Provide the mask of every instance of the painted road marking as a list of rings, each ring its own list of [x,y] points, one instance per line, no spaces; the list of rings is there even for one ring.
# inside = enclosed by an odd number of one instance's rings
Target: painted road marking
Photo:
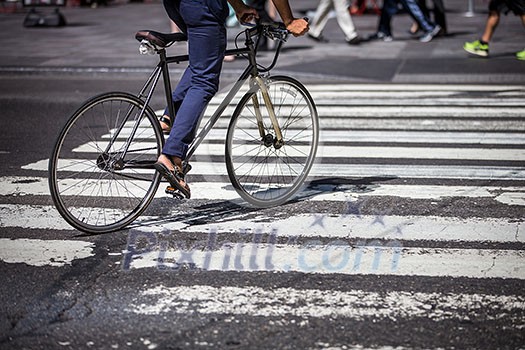
[[[165,271],[178,271],[182,266],[209,271],[245,271],[292,272],[323,274],[348,274],[413,276],[487,278],[504,278],[525,279],[525,252],[513,250],[491,249],[463,249],[404,247],[398,241],[363,243],[359,245],[351,245],[343,240],[335,240],[329,244],[323,244],[316,240],[308,241],[304,245],[260,244],[226,242],[212,250],[203,250],[203,246],[195,247],[170,247],[168,243],[158,239],[155,235],[136,232],[130,236],[120,264],[123,270],[146,268],[154,268]],[[134,250],[135,242],[143,242],[145,238],[150,243],[146,249]]]
[[[14,239],[0,238],[0,260],[9,263],[23,263],[33,266],[51,266],[58,267],[71,264],[73,260],[83,259],[94,256],[93,248],[95,247],[94,243],[84,241],[68,240],[51,240],[29,239]]]
[[[254,234],[258,232],[267,234],[272,233],[278,237],[327,237],[335,239],[361,238],[365,239],[412,240],[453,241],[476,242],[476,241],[520,243],[525,243],[525,223],[514,219],[504,218],[466,218],[431,216],[425,216],[361,215],[357,213],[346,215],[300,214],[281,219],[277,218],[267,219],[263,218],[250,220],[242,218],[232,219],[214,223],[187,225],[164,223],[158,226],[153,225],[139,229],[149,232],[160,232],[164,230],[178,230],[182,232],[207,233],[214,232],[219,234],[236,233]]]
[[[522,161],[525,159],[525,149],[487,148],[418,147],[374,146],[332,146],[320,145],[321,155],[333,158],[364,158],[387,159],[446,159],[453,160]],[[200,146],[195,153],[196,155],[207,156],[223,156],[225,152],[223,144],[213,144],[207,143]],[[302,157],[309,153],[309,146],[295,146],[288,149],[283,153],[290,157]],[[74,149],[73,151],[79,153],[96,153],[98,149],[96,142],[90,142]],[[135,142],[132,146],[141,149],[151,149],[148,151],[142,153],[156,154],[156,144],[149,142]],[[115,144],[116,149],[120,149],[124,143],[124,141]],[[270,154],[270,157],[280,157],[281,153]]]
[[[417,164],[413,165],[369,164],[342,164],[320,163],[314,165],[309,175],[312,177],[341,177],[348,178],[375,177],[416,178],[439,179],[447,178],[452,179],[469,179],[512,180],[520,180],[525,179],[525,167],[497,166],[470,166],[448,165],[425,165]],[[215,162],[196,161],[191,163],[193,167],[192,171],[189,176],[193,174],[200,175],[227,175],[225,163]],[[21,167],[25,170],[48,171],[48,160],[41,160]],[[63,160],[65,165],[69,163],[72,166],[80,161],[77,159]],[[85,170],[82,168],[74,168],[73,166],[72,170]]]
[[[279,236],[347,238],[456,241],[483,241],[516,243],[525,241],[524,223],[518,220],[507,218],[466,218],[426,216],[362,215],[358,213],[331,215],[317,214],[300,214],[281,219],[273,218],[270,222],[268,218],[254,219],[243,219],[240,214],[222,222],[190,225],[181,220],[171,222],[159,216],[141,216],[132,227],[136,227],[145,232],[175,231],[190,232],[207,234],[213,231],[221,234],[245,232],[251,234],[258,231],[268,234],[272,232]],[[71,228],[60,216],[57,210],[52,206],[0,204],[0,227],[19,227],[31,229],[43,229],[66,230]],[[175,207],[172,213],[163,213],[163,217],[169,218],[177,215],[178,211]]]
[[[287,318],[293,317],[304,318],[317,318],[342,317],[357,320],[376,319],[390,319],[425,317],[437,322],[447,320],[463,321],[477,316],[481,311],[487,320],[495,320],[506,319],[515,328],[525,328],[525,322],[522,316],[525,306],[525,300],[523,296],[510,295],[506,296],[485,294],[447,293],[449,294],[395,291],[375,292],[359,290],[342,291],[330,290],[284,288],[267,289],[256,287],[235,287],[231,286],[215,287],[202,285],[169,287],[160,285],[140,292],[136,298],[125,310],[131,313],[145,315],[160,315],[168,313],[183,314],[195,312],[201,314],[224,314]],[[486,310],[488,304],[491,311]]]
[[[482,145],[525,144],[522,128],[524,90],[513,86],[431,85],[390,85],[346,84],[337,86],[335,93],[333,85],[316,85],[308,86],[319,106],[321,125],[332,129],[322,131],[322,142],[368,142],[373,146],[348,147],[329,145],[320,147],[319,155],[350,157],[384,159],[443,159],[502,160],[521,161],[524,157],[523,150],[505,147],[495,148]],[[397,265],[396,271],[414,269],[423,274],[432,275],[432,271],[417,269],[417,263],[433,265],[432,256],[442,254],[449,259],[434,260],[448,266],[449,260],[461,266],[461,259],[468,261],[472,270],[465,266],[461,272],[445,266],[445,271],[455,276],[464,273],[486,277],[495,271],[506,276],[523,276],[519,265],[512,271],[500,271],[506,260],[523,265],[523,257],[519,251],[508,250],[442,249],[426,250],[420,247],[401,247],[394,244],[402,240],[463,241],[520,243],[524,240],[522,224],[508,219],[464,219],[456,218],[378,215],[372,216],[359,215],[358,211],[332,217],[314,214],[293,216],[270,224],[256,220],[244,221],[234,217],[225,224],[190,226],[182,222],[168,223],[157,217],[143,217],[138,220],[133,231],[148,235],[163,230],[222,234],[251,227],[255,231],[280,234],[293,227],[296,236],[333,238],[337,244],[312,244],[308,246],[240,243],[218,247],[215,251],[219,257],[216,265],[223,263],[227,253],[275,249],[275,262],[282,261],[281,269],[300,269],[308,266],[331,271],[334,265],[356,266],[357,251],[345,246],[345,239],[356,238],[386,242],[391,257],[403,255],[405,266]],[[390,196],[438,200],[451,197],[490,198],[509,205],[525,205],[524,189],[520,187],[399,185],[373,185],[361,187],[325,184],[313,187],[309,192],[302,193],[309,200],[346,201],[350,207],[353,200],[368,196]],[[525,180],[525,167],[401,165],[369,164],[320,164],[313,167],[312,176],[345,178],[393,176],[399,178],[501,179],[506,180]],[[8,227],[15,226],[31,228],[70,229],[52,206],[1,205],[0,226]],[[7,196],[36,195],[49,196],[45,178],[5,178],[0,178],[0,194]],[[196,182],[192,187],[196,194],[195,198],[236,200],[237,196],[228,183]],[[193,175],[227,175],[223,163],[195,162]],[[225,128],[215,130],[198,154],[223,154],[223,145],[212,144],[224,138]],[[429,128],[435,131],[379,130],[332,130],[341,126],[372,129],[389,127],[394,124],[401,129],[408,123],[419,129]],[[377,255],[377,248],[364,247],[361,252],[363,264],[373,265]],[[304,249],[312,250],[311,255],[305,256],[304,265],[288,263],[278,257],[300,256]],[[22,167],[30,170],[47,171],[47,159]],[[487,94],[482,107],[477,97],[466,97],[465,91],[476,91]],[[495,133],[502,124],[513,129],[512,133]],[[250,260],[241,255],[237,262],[249,267]],[[475,147],[445,147],[441,144],[468,144]],[[391,259],[387,259],[386,269],[393,274]],[[417,143],[428,144],[439,143],[439,147],[422,147]],[[393,147],[380,147],[381,142],[393,143]],[[417,147],[407,147],[399,143],[413,143]],[[450,126],[459,132],[442,131]],[[200,191],[213,195],[199,197]],[[229,118],[221,118],[221,126]],[[165,253],[177,253],[177,249]]]
[[[454,197],[483,198],[491,198],[504,204],[525,206],[525,187],[477,186],[413,185],[401,185],[377,184],[355,186],[351,185],[319,184],[321,185],[312,185],[298,194],[306,201],[342,201],[347,202],[361,197],[380,196],[393,196],[402,198],[439,200]],[[49,196],[48,178],[36,177],[0,177],[0,196],[26,196],[30,195],[41,196]],[[191,182],[192,198],[196,199],[223,200],[238,200],[239,196],[230,184],[225,182]],[[138,184],[143,182],[129,180],[129,193],[137,194],[140,192],[133,190],[139,187],[130,184],[134,183]],[[156,194],[156,198],[166,197],[162,184]],[[89,185],[90,181],[83,179],[71,179],[70,181],[82,181],[82,185]],[[128,197],[123,193],[115,193],[112,197]],[[73,193],[77,196],[87,196],[87,193]]]

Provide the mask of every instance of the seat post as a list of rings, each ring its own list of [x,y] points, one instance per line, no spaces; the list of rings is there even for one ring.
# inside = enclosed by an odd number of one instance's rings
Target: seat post
[[[175,115],[172,93],[169,71],[167,60],[166,51],[165,49],[160,49],[159,52],[160,63],[159,64],[161,67],[163,79],[167,105],[168,106],[169,116],[173,122]]]

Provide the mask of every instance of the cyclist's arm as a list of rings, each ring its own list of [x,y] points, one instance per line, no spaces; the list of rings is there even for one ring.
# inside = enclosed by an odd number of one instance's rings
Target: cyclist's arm
[[[272,0],[287,29],[295,36],[299,36],[304,34],[308,31],[309,27],[308,28],[308,23],[305,19],[301,19],[293,17],[292,11],[289,4],[289,0]]]

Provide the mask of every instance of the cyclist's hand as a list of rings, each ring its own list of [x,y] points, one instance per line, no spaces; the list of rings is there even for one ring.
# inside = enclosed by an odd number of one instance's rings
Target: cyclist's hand
[[[309,25],[307,20],[303,19],[296,19],[298,18],[294,19],[289,23],[288,23],[286,27],[288,31],[292,34],[297,37],[298,36],[304,35],[309,29]]]

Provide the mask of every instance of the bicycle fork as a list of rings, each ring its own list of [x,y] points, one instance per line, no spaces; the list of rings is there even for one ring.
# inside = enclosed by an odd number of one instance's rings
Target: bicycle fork
[[[255,92],[252,97],[252,101],[254,106],[260,136],[266,147],[270,147],[272,145],[277,149],[281,148],[284,144],[283,136],[275,112],[274,107],[269,95],[268,88],[264,80],[261,76],[256,76],[252,78],[254,82],[260,90],[274,130],[275,134],[275,138],[270,134],[266,134],[258,96]]]

